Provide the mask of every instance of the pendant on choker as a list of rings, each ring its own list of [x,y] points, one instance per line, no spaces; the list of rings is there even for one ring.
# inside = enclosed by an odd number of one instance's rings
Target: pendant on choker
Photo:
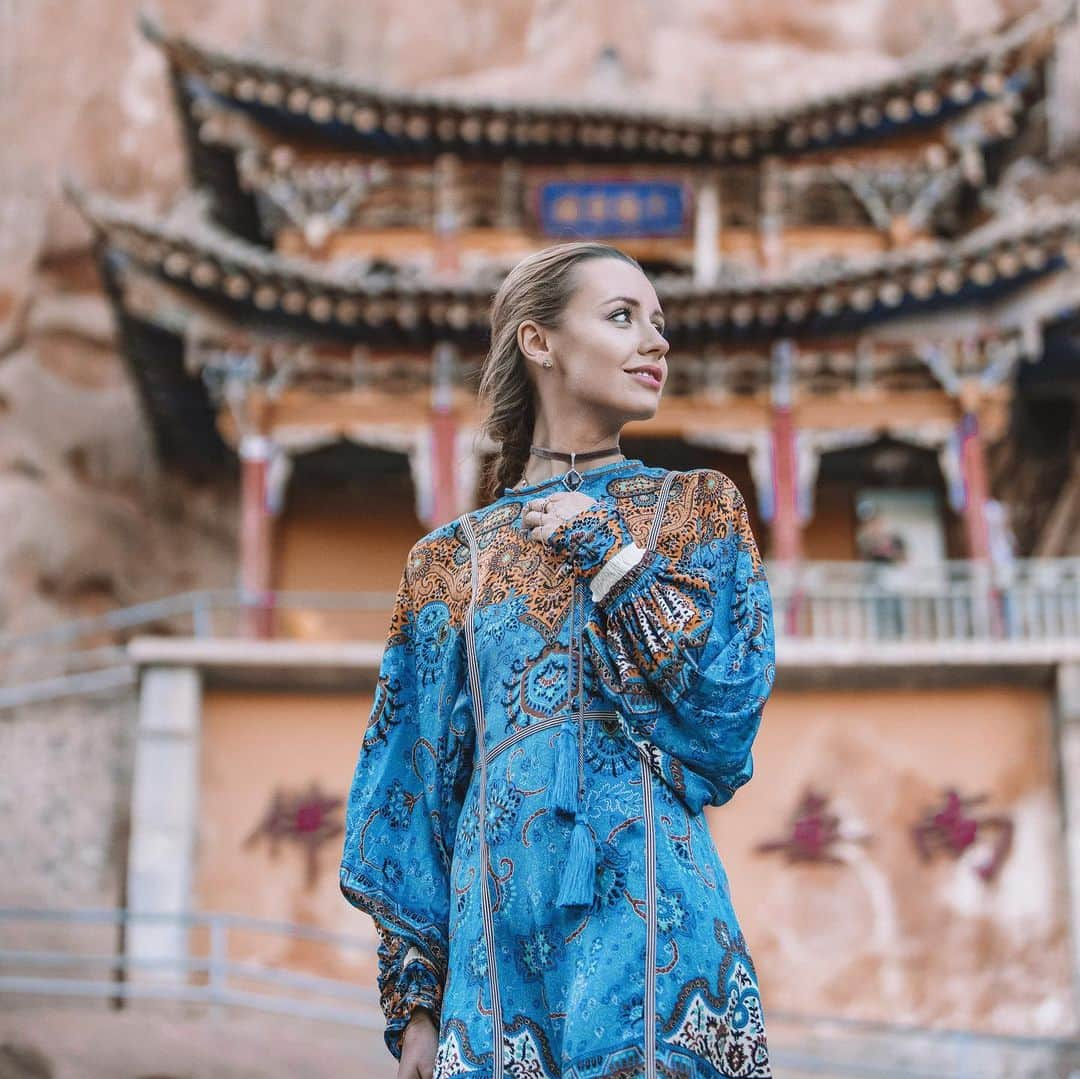
[[[534,445],[530,447],[530,454],[547,459],[568,460],[571,467],[559,480],[568,491],[575,491],[582,485],[584,478],[582,474],[576,467],[576,459],[594,459],[620,452],[618,444],[614,446],[589,452],[564,452],[556,451]]]

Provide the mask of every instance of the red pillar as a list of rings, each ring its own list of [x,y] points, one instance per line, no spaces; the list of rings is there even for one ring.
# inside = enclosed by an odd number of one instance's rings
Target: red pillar
[[[792,413],[794,370],[794,344],[785,340],[776,343],[773,350],[771,448],[773,507],[771,539],[772,555],[778,565],[780,592],[786,596],[786,610],[778,612],[788,636],[798,636],[803,599],[798,580],[798,564],[801,559],[801,525],[798,508],[796,437],[794,418]]]
[[[772,483],[774,499],[772,530],[773,557],[779,562],[790,563],[797,562],[801,557],[801,529],[797,501],[797,460],[795,448],[795,426],[792,414],[794,347],[790,341],[781,341],[774,347],[773,358],[772,405]]]
[[[241,440],[239,452],[241,461],[240,585],[244,595],[244,633],[248,636],[263,639],[273,636],[272,553],[272,520],[267,497],[268,475],[272,446],[270,440],[261,435],[245,435]]]
[[[431,413],[432,485],[432,526],[436,527],[458,516],[457,480],[455,468],[455,453],[458,422],[453,409],[453,391],[455,359],[453,346],[443,342],[436,346],[433,362],[433,375]]]
[[[985,509],[989,494],[989,483],[985,447],[974,411],[967,411],[961,418],[958,429],[960,444],[960,460],[964,490],[964,521],[968,555],[973,562],[973,617],[995,636],[1002,635],[1004,628],[1002,595],[995,586],[990,562],[989,531]]]
[[[989,556],[989,536],[985,511],[985,506],[989,496],[988,476],[985,447],[979,428],[978,420],[974,412],[966,412],[960,421],[959,427],[960,447],[960,460],[964,486],[964,509],[965,531],[969,559],[987,560]]]

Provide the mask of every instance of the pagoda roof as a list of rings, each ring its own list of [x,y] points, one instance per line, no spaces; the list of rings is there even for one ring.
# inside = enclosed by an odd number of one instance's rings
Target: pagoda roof
[[[894,74],[781,107],[684,111],[431,93],[391,89],[364,81],[335,68],[271,57],[263,52],[215,49],[166,28],[146,14],[141,17],[142,31],[164,51],[172,70],[190,133],[198,144],[198,102],[207,100],[246,113],[255,123],[286,135],[312,137],[345,148],[385,155],[433,156],[448,151],[471,157],[513,156],[522,160],[647,161],[709,166],[750,161],[766,155],[796,155],[831,147],[880,140],[912,127],[932,127],[981,102],[1007,95],[1042,96],[1039,68],[1051,56],[1055,29],[1074,14],[1074,0],[1053,0],[994,33],[934,53],[902,60]],[[213,183],[215,163],[199,156],[197,145],[189,143],[199,181]]]
[[[487,334],[490,302],[504,269],[493,267],[483,276],[448,281],[379,265],[319,263],[296,256],[283,256],[239,239],[210,221],[200,198],[185,199],[163,216],[134,205],[69,187],[69,191],[110,255],[218,308],[232,321],[287,333],[422,348],[442,339],[481,346]],[[659,276],[654,283],[665,307],[670,337],[680,343],[724,343],[789,336],[796,338],[853,331],[898,315],[985,302],[1049,273],[1080,263],[1080,204],[1032,206],[1006,219],[994,220],[957,241],[928,241],[908,248],[846,262],[824,261],[778,276],[704,286],[676,276]]]

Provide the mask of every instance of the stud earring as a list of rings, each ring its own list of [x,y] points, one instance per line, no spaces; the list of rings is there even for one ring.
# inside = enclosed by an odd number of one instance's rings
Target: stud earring
[[[542,364],[544,368],[553,368],[553,364],[551,360],[545,359]]]

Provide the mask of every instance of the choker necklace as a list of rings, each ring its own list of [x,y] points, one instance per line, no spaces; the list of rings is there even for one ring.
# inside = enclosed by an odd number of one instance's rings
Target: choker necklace
[[[593,459],[621,452],[619,445],[600,450],[576,453],[568,453],[552,450],[542,447],[530,445],[530,454],[546,459],[568,461],[571,468],[561,477],[561,481],[567,489],[573,491],[578,489],[583,481],[583,476],[576,468],[576,461]]]

